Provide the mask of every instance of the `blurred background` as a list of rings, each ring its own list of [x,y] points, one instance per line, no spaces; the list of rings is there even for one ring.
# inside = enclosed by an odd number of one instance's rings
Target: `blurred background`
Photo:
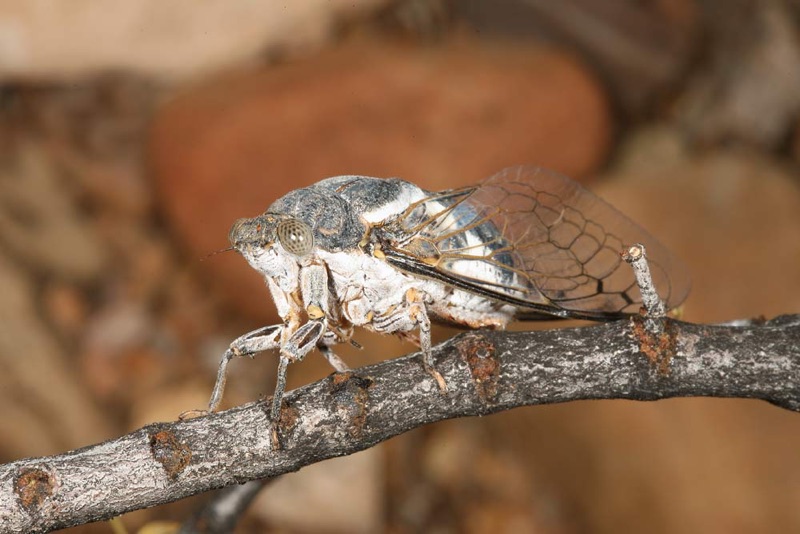
[[[684,307],[684,319],[701,323],[800,312],[800,0],[466,0],[138,1],[0,1],[0,461],[52,454],[104,440],[206,404],[220,356],[233,337],[278,319],[262,279],[234,253],[207,255],[225,246],[232,221],[262,212],[277,196],[331,175],[401,176],[431,190],[473,183],[506,166],[529,162],[578,178],[652,232],[689,265],[694,287]],[[310,467],[272,483],[252,504],[237,532],[800,532],[800,416],[755,400],[683,399],[650,403],[598,401],[519,409],[485,418],[451,421],[423,428],[359,454]],[[224,404],[229,407],[272,393],[276,358],[267,354],[234,363]],[[127,531],[172,532],[206,496],[123,516]],[[411,345],[361,332],[356,338],[367,350],[342,352],[353,367],[416,350]],[[325,360],[313,355],[289,369],[290,388],[330,374]],[[103,523],[69,530],[75,532],[111,532]]]

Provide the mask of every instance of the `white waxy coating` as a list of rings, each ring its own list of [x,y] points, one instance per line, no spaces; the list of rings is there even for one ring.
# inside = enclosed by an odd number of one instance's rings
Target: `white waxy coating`
[[[396,269],[383,260],[360,253],[328,253],[320,252],[319,256],[329,268],[344,317],[357,326],[363,326],[387,333],[412,330],[416,325],[410,321],[396,321],[390,330],[377,329],[371,324],[375,319],[404,304],[407,292],[414,289],[431,297],[427,307],[430,313],[443,319],[473,327],[488,326],[505,326],[513,316],[514,308],[483,297],[451,288],[437,281],[412,276]]]
[[[384,222],[390,218],[399,214],[406,210],[408,206],[427,197],[426,192],[410,182],[404,182],[399,195],[393,199],[381,205],[376,206],[371,209],[366,210],[361,214],[361,218],[369,224],[378,224]]]

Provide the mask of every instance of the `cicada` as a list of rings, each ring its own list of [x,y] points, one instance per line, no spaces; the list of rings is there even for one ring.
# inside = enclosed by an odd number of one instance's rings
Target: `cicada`
[[[279,417],[288,363],[299,361],[316,348],[338,372],[348,368],[333,351],[333,346],[350,341],[355,327],[408,337],[417,333],[425,367],[445,390],[447,385],[436,370],[431,349],[431,321],[437,321],[470,328],[505,328],[511,321],[574,318],[608,322],[639,311],[641,297],[632,272],[619,256],[625,244],[642,243],[647,247],[652,276],[661,297],[671,308],[681,303],[688,293],[689,279],[684,268],[651,235],[607,203],[569,178],[535,167],[510,167],[475,186],[431,192],[399,178],[383,179],[361,176],[337,176],[291,192],[276,201],[261,215],[236,221],[228,235],[232,245],[264,278],[283,322],[247,333],[234,341],[223,357],[209,407],[214,412],[221,400],[228,362],[234,357],[275,349],[280,355],[277,384],[271,408],[273,422]]]

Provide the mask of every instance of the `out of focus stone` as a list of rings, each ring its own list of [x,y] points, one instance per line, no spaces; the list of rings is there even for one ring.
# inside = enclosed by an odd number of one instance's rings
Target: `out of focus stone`
[[[0,243],[36,268],[69,278],[87,280],[96,277],[106,263],[105,250],[86,219],[75,206],[62,180],[61,171],[47,150],[32,142],[20,144],[18,152],[0,167]]]
[[[702,19],[697,0],[661,0],[644,2],[637,0],[619,0],[612,2],[599,2],[592,0],[564,0],[557,2],[542,0],[462,0],[451,3],[454,16],[464,20],[483,35],[497,35],[503,38],[525,38],[554,43],[572,50],[598,71],[609,86],[616,104],[627,116],[642,116],[667,95],[685,74],[685,70],[697,53]]]
[[[47,316],[59,333],[73,338],[79,334],[85,325],[88,312],[88,303],[84,295],[72,285],[57,281],[53,281],[44,288],[42,299]]]
[[[0,454],[7,458],[51,454],[79,446],[87,445],[112,436],[111,428],[78,378],[78,370],[68,359],[49,327],[39,318],[31,280],[26,272],[14,265],[7,256],[0,254],[0,370],[0,403],[4,408],[0,423]]]
[[[17,83],[5,86],[0,111],[0,158],[14,174],[26,170],[13,168],[16,161],[31,159],[27,152],[36,151],[59,180],[59,195],[70,196],[73,203],[90,212],[95,220],[109,213],[113,219],[148,216],[152,205],[150,185],[145,178],[142,153],[143,141],[155,103],[157,91],[154,84],[140,77],[121,74],[105,74],[88,79],[79,84],[60,85],[56,84]],[[130,218],[124,222],[131,225]]]
[[[223,0],[211,0],[201,3],[185,0],[166,3],[156,0],[129,2],[124,0],[102,1],[91,0],[73,3],[54,3],[44,0],[21,2],[2,0],[0,4],[0,75],[4,78],[57,78],[81,76],[104,70],[130,70],[166,78],[180,78],[223,67],[260,56],[266,51],[279,49],[283,53],[299,48],[314,46],[326,40],[336,20],[344,14],[356,12],[382,4],[385,0],[305,0],[301,2],[230,2]]]
[[[227,230],[236,218],[262,213],[279,195],[336,174],[357,174],[408,179],[431,190],[473,183],[506,166],[522,163],[538,164],[579,177],[595,171],[605,160],[613,134],[608,103],[597,81],[574,59],[548,48],[457,43],[434,48],[413,48],[358,41],[337,50],[283,66],[231,75],[184,93],[169,103],[155,120],[152,139],[152,165],[166,215],[185,248],[198,258],[227,245]],[[234,254],[217,256],[204,263],[212,278],[237,306],[267,321],[270,308],[261,278]]]
[[[168,422],[177,420],[179,414],[195,407],[203,407],[207,405],[209,393],[208,384],[191,381],[186,383],[171,384],[167,387],[154,388],[145,395],[140,395],[132,399],[128,428],[133,430],[154,422]]]
[[[705,145],[736,142],[774,150],[782,146],[800,109],[800,31],[790,5],[780,0],[766,0],[758,2],[747,0],[709,0],[703,2],[704,18],[708,21],[707,36],[708,46],[704,61],[690,79],[675,108],[677,119],[691,139]]]
[[[292,532],[340,532],[367,533],[383,531],[383,492],[382,460],[379,448],[371,448],[349,456],[332,459],[305,467],[301,471],[273,482],[262,491],[251,506],[250,512],[271,524]]]

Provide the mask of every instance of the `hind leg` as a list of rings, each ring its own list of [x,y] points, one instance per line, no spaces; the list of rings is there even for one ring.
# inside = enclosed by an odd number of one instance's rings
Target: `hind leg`
[[[441,392],[445,394],[448,390],[446,382],[441,374],[435,367],[431,343],[431,324],[427,309],[427,304],[431,298],[425,293],[412,288],[407,291],[405,297],[403,305],[393,308],[389,313],[374,317],[372,324],[376,331],[388,333],[401,333],[405,338],[405,333],[411,330],[417,329],[419,333],[419,345],[422,351],[424,368],[436,381]]]

